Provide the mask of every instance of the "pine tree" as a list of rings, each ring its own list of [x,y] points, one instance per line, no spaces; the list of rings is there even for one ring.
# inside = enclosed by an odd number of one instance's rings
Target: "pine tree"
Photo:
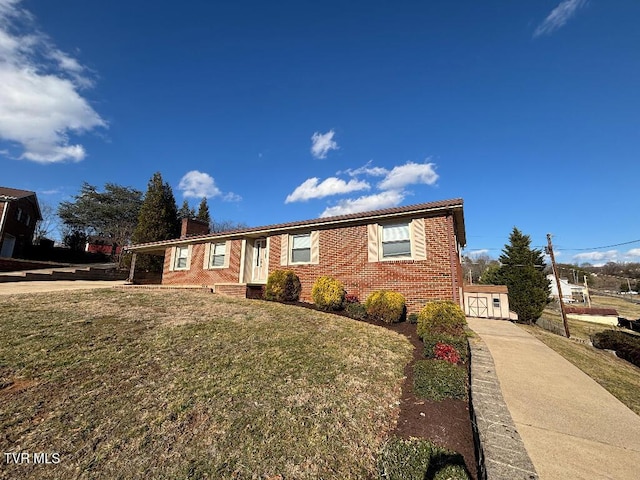
[[[188,201],[184,200],[182,205],[180,209],[178,211],[178,218],[182,219],[187,218],[193,218],[195,217],[195,213],[194,209],[190,207]]]
[[[143,243],[178,238],[180,233],[180,225],[176,202],[171,188],[168,183],[164,183],[160,173],[156,172],[149,181],[148,188],[143,201],[138,219],[138,224],[133,235],[133,243]],[[137,266],[144,270],[155,271],[162,271],[163,260],[160,256],[140,255],[137,260]]]
[[[545,264],[542,250],[530,248],[531,240],[529,236],[524,234],[514,227],[509,239],[510,244],[505,245],[503,252],[499,259],[502,265],[492,280],[507,285],[509,293],[509,303],[512,310],[517,313],[520,321],[531,323],[536,321],[541,315],[544,308],[548,301],[550,293],[550,285],[544,273]]]
[[[208,224],[211,224],[211,219],[209,209],[207,202],[206,197],[203,197],[199,205],[198,211],[196,215],[196,218]]]

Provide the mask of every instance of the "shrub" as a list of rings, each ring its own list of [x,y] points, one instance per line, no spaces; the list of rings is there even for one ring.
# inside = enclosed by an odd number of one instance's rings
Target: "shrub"
[[[421,339],[428,335],[441,334],[453,336],[459,336],[464,335],[464,328],[466,321],[464,313],[460,306],[450,301],[438,301],[428,303],[423,307],[418,316],[417,333]]]
[[[460,362],[466,362],[468,355],[468,345],[466,335],[458,336],[454,336],[439,334],[435,334],[433,335],[426,336],[423,340],[424,344],[424,354],[426,358],[436,358],[434,352],[435,347],[439,343],[450,345],[457,351],[460,356]]]
[[[330,310],[340,310],[343,306],[346,293],[343,285],[340,281],[328,276],[322,276],[317,279],[312,288],[312,298],[315,304],[319,309],[327,311]]]
[[[366,310],[365,306],[360,303],[346,303],[344,311],[345,311],[346,315],[353,319],[359,320],[363,320],[367,318]]]
[[[418,314],[416,313],[412,313],[408,315],[408,320],[410,324],[417,324],[418,318]]]
[[[268,277],[264,295],[265,299],[270,300],[283,302],[288,301],[297,301],[299,298],[301,290],[301,284],[297,275],[291,270],[275,270]]]
[[[414,391],[417,396],[432,400],[439,401],[449,398],[467,400],[467,372],[465,368],[449,363],[443,360],[420,360],[415,363],[414,370]]]
[[[639,367],[640,367],[640,337],[628,333],[611,330],[606,330],[593,335],[591,339],[594,347],[601,349],[607,349],[614,350],[617,356]]]
[[[395,323],[401,321],[406,311],[405,300],[403,296],[399,293],[387,290],[380,290],[370,294],[365,303],[366,312],[368,317],[374,320],[383,321],[387,323]]]
[[[360,303],[359,300],[358,296],[355,294],[346,294],[344,300],[345,304],[354,303]]]
[[[427,440],[414,438],[410,439],[404,439],[393,437],[385,443],[382,450],[377,459],[378,478],[388,480],[422,480],[426,478],[457,480],[466,480],[470,478],[465,470],[464,458],[460,455],[437,446]]]
[[[452,364],[458,364],[460,361],[460,356],[457,350],[451,345],[443,343],[438,342],[434,348],[434,355],[435,359],[444,360]]]

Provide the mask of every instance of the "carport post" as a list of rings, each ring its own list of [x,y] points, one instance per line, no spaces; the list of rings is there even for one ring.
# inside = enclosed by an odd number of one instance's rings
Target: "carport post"
[[[134,252],[132,256],[132,257],[129,276],[127,280],[128,283],[132,284],[134,283],[135,267],[137,255],[138,254]]]

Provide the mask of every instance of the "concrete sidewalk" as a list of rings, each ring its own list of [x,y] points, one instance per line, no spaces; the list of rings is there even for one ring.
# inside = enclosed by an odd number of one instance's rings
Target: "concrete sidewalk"
[[[111,281],[89,280],[76,280],[70,281],[59,280],[55,281],[39,281],[35,282],[29,281],[0,283],[0,295],[25,294],[31,293],[50,292],[70,290],[80,290],[102,288],[110,288],[119,285],[124,285],[126,281]]]
[[[495,364],[495,369],[505,402],[540,479],[596,479],[635,480],[640,478],[640,417],[629,409],[583,372],[518,326],[506,321],[468,318],[469,327],[480,336],[487,346]]]

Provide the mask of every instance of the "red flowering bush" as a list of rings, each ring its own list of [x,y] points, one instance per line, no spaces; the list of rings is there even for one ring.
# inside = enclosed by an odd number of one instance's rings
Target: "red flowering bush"
[[[460,356],[457,350],[453,346],[446,344],[438,342],[434,348],[434,357],[440,360],[444,360],[452,364],[456,364],[460,362]]]
[[[355,303],[359,303],[359,299],[357,295],[355,294],[346,294],[344,300],[346,304]]]

